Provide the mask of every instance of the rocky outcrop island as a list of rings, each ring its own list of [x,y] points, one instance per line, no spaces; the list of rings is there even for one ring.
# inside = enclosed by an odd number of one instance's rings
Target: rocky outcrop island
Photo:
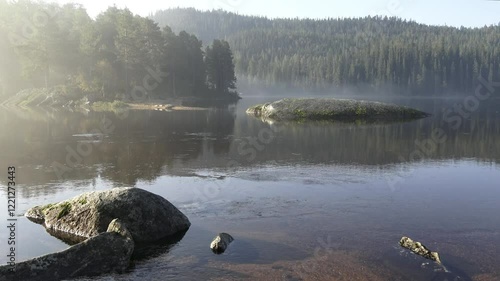
[[[376,120],[393,121],[419,119],[429,116],[427,113],[408,107],[378,102],[346,99],[322,98],[287,98],[275,102],[257,105],[251,107],[245,112],[265,120],[282,121],[328,120],[334,120],[347,121],[364,119],[367,120]]]

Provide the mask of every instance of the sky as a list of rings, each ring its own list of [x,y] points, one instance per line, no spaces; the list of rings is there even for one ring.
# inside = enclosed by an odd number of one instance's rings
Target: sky
[[[329,18],[362,17],[370,15],[396,16],[402,18],[415,20],[420,23],[439,25],[477,27],[500,23],[500,1],[489,0],[101,0],[97,1],[93,0],[58,0],[54,2],[65,3],[72,2],[81,4],[85,6],[90,16],[94,17],[114,4],[120,8],[126,7],[134,13],[145,16],[157,10],[179,7],[192,7],[202,10],[222,9],[244,15],[250,15],[265,16],[271,18]]]

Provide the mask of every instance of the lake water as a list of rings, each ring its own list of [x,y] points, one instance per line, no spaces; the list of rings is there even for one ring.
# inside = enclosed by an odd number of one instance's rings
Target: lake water
[[[345,280],[500,280],[500,100],[492,98],[482,102],[464,117],[453,112],[455,104],[464,104],[464,98],[446,99],[413,98],[379,99],[417,108],[433,114],[428,118],[411,122],[386,124],[309,122],[289,124],[267,123],[245,114],[246,107],[280,98],[247,96],[235,106],[194,111],[131,111],[127,114],[43,110],[1,109],[0,168],[5,170],[1,179],[0,223],[7,225],[6,187],[8,166],[17,166],[17,253],[18,261],[64,249],[67,245],[45,232],[44,228],[25,219],[22,214],[30,207],[64,200],[85,192],[127,186],[142,188],[165,197],[188,216],[193,225],[178,244],[161,247],[146,258],[137,259],[127,274],[98,277],[91,280]],[[401,236],[408,236],[439,252],[449,273],[398,246]],[[213,255],[209,248],[210,241],[219,232],[228,232],[236,238],[224,255]],[[1,264],[6,262],[7,228],[3,225],[0,229]]]

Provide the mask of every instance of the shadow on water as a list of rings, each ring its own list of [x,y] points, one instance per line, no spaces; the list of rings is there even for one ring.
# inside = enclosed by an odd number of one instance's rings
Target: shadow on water
[[[386,253],[384,257],[384,261],[385,265],[395,272],[420,280],[443,281],[472,281],[473,279],[466,273],[462,270],[454,266],[453,257],[443,255],[439,255],[443,261],[443,265],[430,261],[399,247],[394,245],[394,249]]]
[[[140,261],[149,259],[154,258],[167,253],[181,241],[186,234],[188,230],[177,233],[172,236],[167,237],[151,243],[136,243],[134,251],[132,256],[132,260]]]
[[[166,254],[181,241],[186,234],[188,230],[177,233],[174,235],[166,237],[157,241],[148,243],[135,243],[134,251],[132,256],[132,260],[139,261],[145,260],[157,257]],[[79,236],[60,231],[45,228],[47,233],[70,246],[73,246],[88,239],[85,237]]]
[[[428,117],[418,118],[394,118],[389,120],[385,118],[369,118],[347,117],[338,118],[333,120],[318,120],[312,119],[292,120],[278,121],[270,119],[263,117],[254,117],[265,123],[272,125],[292,126],[296,125],[299,126],[303,124],[315,125],[320,126],[334,126],[338,127],[359,126],[368,126],[381,125],[379,126],[388,125],[399,124],[416,121]]]
[[[165,240],[152,244],[139,246],[139,251],[134,253],[134,263],[126,275],[118,277],[117,280],[139,280],[143,278],[150,280],[207,280],[211,277],[219,276],[227,280],[238,280],[252,278],[247,274],[234,269],[229,265],[250,264],[256,266],[274,263],[280,261],[297,261],[306,258],[308,254],[298,249],[287,246],[283,244],[245,237],[238,233],[232,233],[235,239],[223,254],[219,255],[214,254],[209,247],[210,243],[217,233],[207,230],[194,220],[189,231],[187,231],[180,241]]]
[[[212,100],[206,99],[208,100],[198,99],[193,99],[191,100],[187,99],[182,101],[182,106],[193,107],[209,108],[228,109],[233,107],[236,106],[239,100],[224,100],[216,99]]]
[[[263,264],[267,264],[285,260],[301,260],[307,257],[308,253],[302,251],[297,248],[291,247],[284,244],[266,241],[264,236],[260,239],[245,237],[238,233],[231,233],[234,239],[229,245],[226,251],[222,254],[218,255],[213,253],[209,246],[213,239],[217,234],[206,229],[194,223],[183,239],[179,244],[178,250],[184,253],[195,254],[199,261],[195,266],[205,266],[211,260],[215,260],[223,262],[239,264],[240,263]]]
[[[431,281],[473,281],[473,279],[464,272],[447,263],[443,263],[444,267],[437,265],[435,267],[432,277]]]

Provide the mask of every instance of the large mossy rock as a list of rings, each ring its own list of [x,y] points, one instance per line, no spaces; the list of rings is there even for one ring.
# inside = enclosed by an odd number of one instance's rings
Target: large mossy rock
[[[186,230],[191,226],[187,217],[166,199],[150,192],[136,188],[117,188],[110,190],[86,193],[65,201],[55,204],[50,204],[29,209],[25,215],[30,219],[38,223],[43,223],[47,230],[55,236],[67,241],[74,241],[78,242],[106,231],[108,226],[113,219],[118,218],[131,234],[135,242],[153,242]]]
[[[378,102],[343,99],[323,98],[313,98],[295,99],[287,98],[281,100],[251,107],[247,110],[247,114],[262,118],[266,120],[285,121],[320,120],[351,120],[368,119],[392,121],[416,119],[430,116],[427,113],[414,109],[403,106]]]
[[[108,231],[86,240],[63,251],[39,257],[16,264],[14,270],[9,266],[0,266],[0,281],[9,280],[37,281],[40,280],[63,280],[85,276],[86,277],[96,276],[108,273],[123,273],[129,266],[135,243],[131,238],[127,230],[119,220],[113,220],[109,227]]]

